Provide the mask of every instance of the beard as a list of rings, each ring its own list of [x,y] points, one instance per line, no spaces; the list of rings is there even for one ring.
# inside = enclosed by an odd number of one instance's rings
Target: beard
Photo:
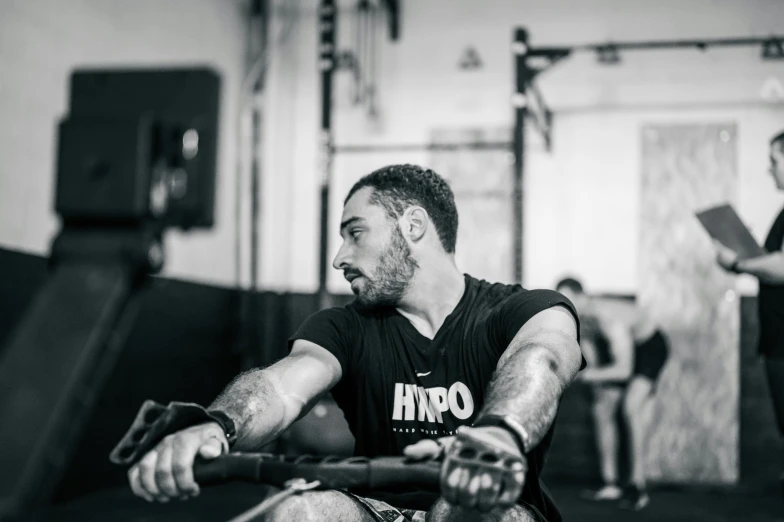
[[[380,262],[371,275],[365,276],[364,286],[359,290],[355,292],[357,296],[356,302],[360,307],[365,309],[386,306],[396,306],[402,298],[409,285],[418,267],[417,262],[413,259],[409,245],[398,228],[394,226],[389,244],[380,257]]]

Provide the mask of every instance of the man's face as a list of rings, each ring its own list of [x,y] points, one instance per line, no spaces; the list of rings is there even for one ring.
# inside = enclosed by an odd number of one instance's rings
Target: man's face
[[[770,147],[770,165],[769,169],[777,188],[780,190],[784,190],[784,140],[779,140],[778,142],[774,142]]]
[[[364,307],[386,306],[395,306],[403,296],[418,266],[416,262],[411,256],[411,250],[401,232],[397,222],[390,219],[383,208],[368,201],[372,193],[372,188],[366,187],[356,192],[345,205],[341,219],[341,235],[343,242],[333,262],[333,267],[344,272],[344,276],[351,284],[351,289],[357,297],[357,303]]]

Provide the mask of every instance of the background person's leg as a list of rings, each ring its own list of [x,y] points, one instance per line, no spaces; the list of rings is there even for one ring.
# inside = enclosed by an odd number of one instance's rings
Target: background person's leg
[[[648,431],[649,412],[653,402],[653,397],[652,393],[653,385],[652,381],[646,377],[637,375],[633,377],[627,388],[623,403],[623,415],[628,427],[630,470],[630,480],[632,487],[632,494],[634,498],[630,498],[631,508],[640,509],[646,505],[649,499],[645,491],[646,483],[644,460]]]
[[[598,491],[584,492],[583,497],[594,500],[612,500],[620,497],[621,491],[618,485],[618,457],[619,437],[617,419],[618,410],[623,394],[623,387],[613,385],[611,386],[595,386],[593,390],[594,397],[592,411],[597,448],[600,464],[600,470],[604,485]]]

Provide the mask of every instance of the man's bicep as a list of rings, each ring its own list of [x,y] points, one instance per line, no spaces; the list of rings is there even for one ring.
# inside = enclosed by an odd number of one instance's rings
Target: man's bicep
[[[330,351],[310,341],[299,339],[294,342],[289,355],[271,366],[266,370],[275,377],[276,386],[285,400],[297,404],[302,408],[307,410],[315,401],[339,382],[342,376],[342,369],[339,361]]]
[[[499,367],[517,353],[523,350],[534,352],[547,359],[554,372],[566,382],[571,382],[581,365],[582,361],[582,354],[577,341],[577,321],[571,311],[563,305],[557,305],[546,309],[534,315],[520,328],[512,341],[504,352],[498,363]]]

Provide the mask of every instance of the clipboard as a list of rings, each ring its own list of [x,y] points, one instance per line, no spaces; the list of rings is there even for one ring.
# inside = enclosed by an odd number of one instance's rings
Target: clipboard
[[[760,246],[730,204],[723,204],[700,211],[695,214],[709,235],[737,253],[739,259],[745,259],[754,258],[766,254],[765,250]]]

